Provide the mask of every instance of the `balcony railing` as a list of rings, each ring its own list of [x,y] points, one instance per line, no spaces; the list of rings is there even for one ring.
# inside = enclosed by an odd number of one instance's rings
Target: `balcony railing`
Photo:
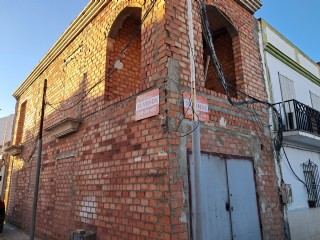
[[[276,108],[280,113],[282,117],[283,121],[284,131],[290,131],[294,130],[303,131],[317,135],[320,135],[320,112],[296,100],[290,100],[274,104]]]

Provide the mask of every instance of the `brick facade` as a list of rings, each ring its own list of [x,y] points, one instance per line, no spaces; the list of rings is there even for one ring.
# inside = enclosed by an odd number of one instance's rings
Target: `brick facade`
[[[187,151],[191,149],[191,135],[179,137],[191,131],[191,121],[183,119],[182,92],[190,90],[189,48],[186,3],[182,1],[158,0],[141,27],[141,33],[132,42],[123,61],[123,68],[108,76],[120,52],[138,25],[135,9],[132,17],[119,22],[117,34],[110,33],[118,16],[128,6],[142,9],[142,17],[152,1],[109,1],[68,45],[22,93],[17,95],[17,107],[28,98],[23,134],[20,139],[24,147],[22,155],[11,158],[7,186],[10,190],[7,210],[8,220],[28,231],[30,225],[35,173],[36,153],[33,154],[38,130],[42,87],[44,78],[48,80],[47,100],[51,105],[46,105],[44,128],[68,117],[83,119],[80,127],[76,133],[57,139],[48,132],[44,132],[40,187],[36,233],[47,239],[67,239],[71,232],[79,228],[95,230],[99,239],[190,239],[189,187],[187,169]],[[264,239],[283,239],[283,230],[281,209],[277,207],[278,196],[271,144],[268,131],[255,119],[251,117],[246,108],[236,108],[231,106],[223,92],[216,92],[205,87],[204,76],[203,44],[199,15],[195,13],[195,54],[199,95],[206,97],[209,101],[210,119],[209,123],[201,123],[201,150],[210,153],[240,156],[252,159],[254,163],[262,229]],[[238,30],[238,35],[233,36],[232,43],[234,58],[233,74],[237,88],[259,99],[266,99],[265,87],[262,78],[258,48],[255,38],[255,20],[247,10],[233,0],[220,0],[208,3],[223,12]],[[155,88],[160,88],[160,115],[135,122],[135,96]],[[258,104],[255,109],[264,123],[268,122],[266,109]]]

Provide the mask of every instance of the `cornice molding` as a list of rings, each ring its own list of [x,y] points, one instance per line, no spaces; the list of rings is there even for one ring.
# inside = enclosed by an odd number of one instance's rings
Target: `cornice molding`
[[[31,72],[28,76],[12,95],[17,99],[21,96],[26,89],[40,76],[46,69],[61,53],[79,34],[90,22],[94,17],[112,0],[91,0],[90,2],[70,25],[57,41]]]
[[[271,44],[269,43],[267,43],[265,47],[265,51],[266,51],[281,61],[287,65],[291,68],[310,80],[312,82],[320,86],[320,79],[318,78],[300,65],[296,62],[283,53]]]
[[[250,12],[253,14],[254,13],[259,9],[261,8],[262,4],[263,3],[259,0],[234,0],[248,10]]]

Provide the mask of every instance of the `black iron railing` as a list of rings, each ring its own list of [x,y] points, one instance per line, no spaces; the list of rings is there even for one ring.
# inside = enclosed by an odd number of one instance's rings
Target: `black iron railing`
[[[294,100],[290,100],[274,104],[274,105],[281,115],[282,116],[284,129],[285,131],[296,130],[300,130],[315,134],[320,135],[320,112],[298,101],[293,99]]]

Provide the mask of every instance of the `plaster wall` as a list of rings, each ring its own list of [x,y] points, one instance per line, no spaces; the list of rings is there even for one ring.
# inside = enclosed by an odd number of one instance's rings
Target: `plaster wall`
[[[281,61],[269,53],[266,53],[266,57],[268,66],[268,71],[271,81],[272,87],[273,103],[277,103],[282,101],[281,91],[279,79],[279,74],[280,74],[288,78],[294,82],[295,93],[296,95],[296,100],[305,104],[312,107],[310,95],[310,91],[320,96],[320,86],[315,84],[305,77],[296,71],[291,68],[286,64]]]
[[[290,226],[290,230],[291,236],[293,240],[312,239],[320,239],[319,223],[320,224],[320,208],[309,208],[308,203],[308,199],[307,192],[305,187],[296,177],[293,173],[286,159],[283,157],[281,162],[282,168],[283,177],[284,181],[292,186],[293,202],[292,204],[288,206],[288,218]],[[320,166],[320,152],[317,152],[308,150],[298,149],[293,146],[284,148],[288,157],[289,161],[297,176],[303,181],[305,181],[305,178],[303,172],[302,164],[310,159],[314,163]]]
[[[296,60],[295,53],[294,49],[286,42],[282,40],[280,36],[278,35],[271,29],[267,27],[265,30],[265,33],[267,37],[269,43],[270,43],[274,46],[279,49],[294,61]]]
[[[320,73],[319,68],[316,63],[309,58],[291,43],[282,36],[275,30],[268,26],[264,26],[266,27],[263,29],[266,39],[267,43],[271,44],[282,52],[291,59],[299,64],[311,73],[317,77],[320,78]]]
[[[4,142],[10,141],[11,139],[12,130],[13,122],[14,115],[13,114],[6,117],[0,118],[0,145],[2,145],[4,140],[6,141]]]

